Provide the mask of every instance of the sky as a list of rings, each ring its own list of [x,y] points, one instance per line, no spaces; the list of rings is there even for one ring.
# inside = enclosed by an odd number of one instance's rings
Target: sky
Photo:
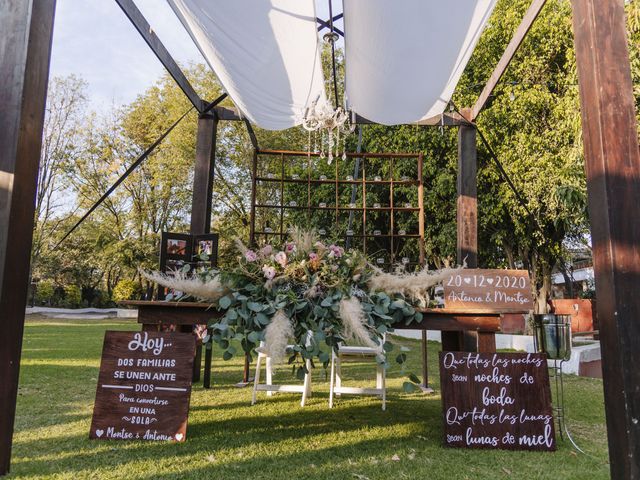
[[[57,0],[54,28],[50,77],[74,74],[81,77],[88,83],[89,108],[100,111],[131,102],[163,74],[164,68],[114,0]],[[133,0],[174,59],[181,64],[206,62],[165,0]],[[316,0],[317,15],[323,18],[328,17],[328,0]],[[334,12],[342,12],[340,0],[334,0]],[[342,28],[341,20],[337,25]]]

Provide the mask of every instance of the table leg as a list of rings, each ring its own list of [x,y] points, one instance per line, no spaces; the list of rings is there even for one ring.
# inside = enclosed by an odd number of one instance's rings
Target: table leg
[[[442,345],[442,351],[463,351],[463,332],[459,331],[441,331]]]
[[[245,357],[243,373],[243,377],[242,381],[236,384],[235,386],[239,388],[245,387],[249,385],[249,384],[252,380],[250,377],[250,358],[248,354],[245,354]]]
[[[478,341],[477,346],[477,352],[490,353],[496,352],[496,338],[494,332],[477,332]]]
[[[243,374],[243,380],[244,384],[249,382],[250,370],[250,366],[249,355],[246,354],[245,357],[244,367]]]
[[[427,333],[426,329],[421,331],[422,337],[421,341],[422,353],[422,373],[423,381],[420,386],[421,390],[425,393],[432,393],[435,391],[429,387],[428,370],[428,352]]]
[[[204,388],[208,389],[210,388],[211,380],[212,356],[213,349],[213,345],[211,345],[211,348],[205,348],[204,374],[203,383]]]
[[[196,345],[196,350],[194,358],[193,373],[193,381],[196,382],[200,381],[201,370],[202,358],[202,344]]]

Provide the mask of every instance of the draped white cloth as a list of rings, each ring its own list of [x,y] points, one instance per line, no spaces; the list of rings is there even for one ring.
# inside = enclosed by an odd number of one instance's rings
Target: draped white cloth
[[[441,114],[447,105],[497,0],[344,0],[346,95],[349,108],[371,121],[388,125],[412,123]],[[167,0],[237,106],[250,121],[263,128],[277,130],[300,124],[305,110],[314,100],[326,98],[320,56],[314,0]]]
[[[288,128],[301,123],[305,108],[313,101],[324,96],[324,83],[321,66],[314,0],[167,0],[187,30],[231,98],[244,115],[253,123],[265,129],[276,130]]]
[[[497,0],[344,0],[346,87],[346,93],[350,108],[371,121],[388,125],[411,123],[441,114],[447,105]]]

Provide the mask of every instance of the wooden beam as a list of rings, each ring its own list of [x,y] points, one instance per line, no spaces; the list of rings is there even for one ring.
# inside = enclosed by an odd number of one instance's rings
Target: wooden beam
[[[159,39],[143,15],[132,0],[115,0],[149,46],[153,52],[182,90],[196,109],[200,112],[204,110],[205,103],[195,91],[190,83],[176,62]]]
[[[408,125],[433,126],[458,126],[470,123],[469,122],[456,113],[445,113]],[[217,106],[214,109],[219,120],[232,121],[244,121],[244,117],[239,112],[237,108],[233,108]],[[356,124],[374,124],[376,123],[356,114]]]
[[[218,121],[214,114],[209,113],[199,116],[196,144],[196,152],[190,228],[190,234],[203,234],[210,233],[214,173],[215,165],[215,152]]]
[[[490,96],[508,67],[515,54],[521,45],[528,32],[545,4],[547,0],[533,0],[522,21],[508,45],[475,104],[472,109],[470,120],[474,121],[484,107]]]
[[[469,268],[476,268],[478,263],[477,256],[478,249],[477,242],[477,159],[476,128],[472,125],[462,125],[458,131],[458,161],[457,184],[457,261],[459,265],[466,261]],[[470,116],[470,109],[463,109],[461,112],[464,117]]]
[[[36,188],[42,138],[55,6],[55,0],[2,0],[0,22],[0,104],[3,110],[0,119],[0,327],[3,331],[0,335],[0,476],[9,472],[24,321],[34,217]]]
[[[477,156],[476,129],[474,125],[468,124],[459,126],[458,135],[458,161],[457,184],[457,263],[461,264],[466,261],[468,267],[477,268]],[[477,332],[471,331],[456,332],[452,331],[442,331],[443,345],[451,349],[461,349],[467,351],[478,351],[480,347]],[[472,112],[468,107],[460,111],[462,118],[469,118]],[[487,334],[486,337],[490,337],[494,334]]]
[[[255,151],[259,150],[259,147],[256,135],[255,134],[254,130],[249,120],[245,118],[244,117],[244,122],[246,126],[249,137],[253,147]]]
[[[611,477],[618,479],[640,479],[640,474],[640,360],[640,296],[637,289],[640,284],[640,222],[636,216],[640,202],[640,156],[625,21],[624,0],[572,0],[574,37],[579,84],[590,219],[592,236],[598,319],[600,323],[600,336]]]

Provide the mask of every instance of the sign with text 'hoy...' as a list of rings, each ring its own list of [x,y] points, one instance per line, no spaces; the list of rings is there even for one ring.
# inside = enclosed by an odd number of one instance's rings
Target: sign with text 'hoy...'
[[[489,309],[495,311],[515,311],[524,312],[533,309],[531,286],[528,271],[524,270],[478,269],[466,269],[445,279],[443,283],[444,291],[444,302],[446,308],[456,308],[471,309],[476,308]]]
[[[554,451],[556,446],[546,354],[440,352],[440,367],[442,398],[444,415],[445,445],[455,447]]]
[[[192,372],[195,350],[195,338],[191,333],[126,332],[106,331],[90,434],[90,439],[124,440],[185,441],[191,388]]]

